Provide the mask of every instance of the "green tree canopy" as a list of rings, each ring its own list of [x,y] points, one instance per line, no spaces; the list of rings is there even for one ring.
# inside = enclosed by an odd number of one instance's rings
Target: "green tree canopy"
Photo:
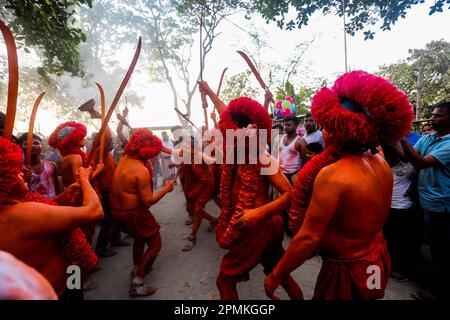
[[[92,0],[64,0],[60,1],[48,0],[38,0],[34,1],[20,0],[0,0],[0,16],[11,29],[16,41],[18,47],[22,47],[27,53],[31,47],[42,53],[42,65],[38,70],[39,74],[45,77],[49,74],[59,74],[67,72],[73,75],[83,75],[82,67],[78,47],[79,44],[86,41],[86,37],[80,28],[77,27],[75,16],[77,7],[84,5],[92,7]]]
[[[415,106],[417,102],[417,83],[420,68],[423,68],[423,87],[422,91],[424,108],[421,115],[422,118],[429,118],[432,110],[432,106],[441,101],[450,100],[450,43],[443,40],[429,42],[423,49],[415,49],[409,50],[410,55],[404,60],[393,64],[381,66],[377,73],[388,79],[395,85],[409,96],[411,102]]]
[[[246,8],[248,13],[260,13],[267,23],[275,21],[279,28],[290,30],[296,28],[300,28],[307,25],[312,14],[317,12],[325,15],[330,14],[337,14],[342,17],[342,0],[294,0],[290,1],[270,0],[253,0],[251,1],[242,1],[241,6]],[[347,0],[345,3],[345,10],[349,20],[347,23],[347,32],[353,36],[357,31],[363,30],[366,39],[373,38],[375,32],[369,29],[381,19],[382,23],[381,30],[389,30],[400,18],[404,18],[409,10],[414,6],[426,2],[423,0],[411,0],[399,1],[385,0],[381,1],[377,0],[365,0],[353,1]],[[450,0],[436,0],[430,7],[429,15],[431,15],[437,12],[442,12],[449,3],[450,5]],[[297,14],[294,18],[290,18],[289,10],[294,9]]]

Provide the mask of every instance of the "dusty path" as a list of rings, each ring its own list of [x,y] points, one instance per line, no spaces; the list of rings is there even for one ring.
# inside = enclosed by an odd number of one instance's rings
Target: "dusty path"
[[[206,233],[208,224],[204,220],[199,231],[197,243],[193,250],[189,252],[180,251],[184,245],[183,237],[189,234],[191,228],[184,225],[184,221],[187,216],[184,205],[185,198],[178,184],[173,191],[152,208],[153,213],[160,224],[163,246],[151,272],[146,276],[146,281],[158,288],[157,292],[151,296],[138,299],[176,299],[191,300],[202,299],[206,300],[219,299],[218,291],[215,284],[215,280],[221,259],[225,251],[218,247],[215,240],[215,233]],[[85,298],[89,300],[100,299],[137,299],[129,297],[129,275],[133,268],[131,247],[114,248],[118,253],[114,256],[100,259],[101,270],[91,276],[100,286],[96,289],[86,293]],[[298,281],[302,288],[305,298],[309,299],[313,296],[314,285],[320,266],[320,258],[313,258],[293,273],[294,278]],[[250,281],[238,284],[240,299],[267,299],[263,286],[264,275],[261,266],[257,266],[250,274]],[[411,282],[401,283],[390,280],[387,288],[386,299],[411,299],[409,294],[417,288]],[[213,202],[209,202],[206,210],[213,215],[217,216],[219,211]],[[282,289],[276,291],[282,299],[287,299],[287,296]],[[285,238],[285,249],[290,241]]]

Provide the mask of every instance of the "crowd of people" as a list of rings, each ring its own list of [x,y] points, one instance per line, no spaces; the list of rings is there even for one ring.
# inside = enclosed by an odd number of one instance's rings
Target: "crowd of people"
[[[217,142],[205,126],[199,136],[174,133],[182,127],[173,127],[171,134],[163,131],[161,140],[146,128],[132,129],[129,140],[123,135],[128,109],[118,116],[117,137],[108,126],[103,135],[103,150],[85,141],[87,130],[83,124],[72,121],[60,124],[47,139],[34,133],[30,162],[25,160],[28,132],[10,141],[0,137],[0,299],[76,299],[94,286],[88,275],[98,271],[98,258],[115,255],[114,247],[132,245],[134,269],[130,272],[130,292],[131,297],[152,295],[157,289],[144,281],[164,243],[160,235],[160,226],[149,209],[172,190],[179,180],[186,199],[186,225],[193,226],[190,235],[185,239],[184,252],[194,250],[202,220],[208,220],[208,232],[216,231],[217,246],[228,250],[218,266],[217,287],[222,299],[239,299],[236,283],[249,280],[249,272],[260,263],[267,277],[264,284],[267,296],[277,300],[274,292],[281,285],[291,299],[304,299],[300,284],[289,274],[314,255],[321,255],[323,262],[314,291],[314,299],[383,299],[388,278],[398,281],[418,281],[424,290],[412,293],[413,298],[421,300],[448,299],[450,254],[450,102],[435,104],[430,122],[425,123],[418,132],[412,131],[413,110],[407,96],[384,79],[361,71],[354,71],[340,76],[332,88],[323,88],[313,97],[311,112],[302,117],[288,116],[275,122],[266,108],[273,96],[266,92],[264,104],[246,97],[240,97],[225,104],[204,81],[199,81],[200,90],[211,99],[219,115],[211,114],[216,132],[239,131],[259,135],[260,128],[279,133],[274,140],[269,136],[265,145],[257,150],[258,162],[249,161],[250,143],[244,143],[245,163],[240,163],[235,157],[228,161],[230,149],[236,150],[240,144],[228,141],[208,156],[204,148]],[[77,265],[81,271],[83,287],[76,290],[67,288],[67,266]],[[220,216],[214,217],[204,207],[211,199],[220,209]],[[291,237],[289,248],[282,247],[285,234]],[[5,116],[2,112],[0,120],[0,132],[3,137]],[[376,269],[374,285],[369,286],[372,267]],[[101,118],[97,111],[90,109],[91,118]],[[431,267],[428,257],[424,244],[430,245]],[[219,154],[228,160],[224,163],[218,162]],[[88,155],[92,150],[94,155],[91,162]],[[264,174],[268,167],[277,169]],[[162,187],[158,183],[158,176],[162,177]],[[12,272],[19,267],[23,272]]]

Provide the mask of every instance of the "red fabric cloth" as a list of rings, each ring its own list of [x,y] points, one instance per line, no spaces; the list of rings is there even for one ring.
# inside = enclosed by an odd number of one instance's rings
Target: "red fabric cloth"
[[[205,164],[183,164],[184,184],[184,190],[185,194],[188,198],[195,199],[200,202],[204,205],[211,199],[214,192],[215,180],[214,174],[210,166]]]
[[[249,272],[259,263],[263,264],[265,274],[269,274],[282,257],[285,251],[282,246],[284,234],[283,225],[281,216],[277,215],[270,219],[262,221],[254,228],[243,233],[239,242],[225,254],[222,260],[220,268],[221,276],[235,282],[245,281],[249,280]]]
[[[148,209],[143,206],[134,209],[126,210],[112,210],[112,213],[122,228],[123,231],[131,235],[136,239],[141,239],[145,240],[150,238],[158,233],[160,229],[160,225],[156,221],[155,217],[153,215]]]
[[[391,262],[386,242],[384,238],[380,238],[379,242],[375,248],[366,256],[358,259],[348,260],[340,260],[324,258],[323,264],[317,280],[313,300],[370,300],[383,298],[391,270]],[[368,272],[368,267],[372,265],[380,267],[380,289],[369,289],[367,283],[369,278],[374,272]]]

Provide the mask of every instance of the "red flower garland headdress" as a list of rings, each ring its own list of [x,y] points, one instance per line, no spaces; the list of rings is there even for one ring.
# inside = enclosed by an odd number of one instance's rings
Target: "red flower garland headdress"
[[[249,118],[252,124],[256,124],[259,129],[267,129],[267,138],[269,145],[271,141],[271,135],[272,121],[266,109],[258,102],[250,98],[246,97],[239,97],[239,98],[232,100],[229,104],[226,110],[220,114],[220,120],[218,124],[221,130],[224,137],[225,137],[226,129],[241,129],[233,120],[233,115],[245,116]]]
[[[389,82],[382,78],[363,71],[352,71],[338,78],[331,89],[323,88],[313,98],[311,111],[318,123],[331,135],[332,145],[327,147],[324,152],[314,158],[303,167],[298,176],[292,194],[292,204],[289,214],[290,218],[289,225],[290,230],[295,234],[301,226],[312,195],[312,189],[316,177],[322,168],[335,162],[340,159],[340,146],[345,143],[356,143],[363,146],[370,147],[376,146],[382,143],[392,143],[407,135],[411,129],[413,116],[412,107],[405,93],[399,90]]]
[[[7,196],[11,190],[17,183],[17,176],[22,170],[22,164],[23,152],[19,146],[0,136],[0,201],[3,201]]]
[[[51,147],[58,149],[62,156],[65,156],[71,154],[78,154],[82,157],[84,166],[88,160],[88,156],[80,149],[79,145],[82,139],[84,139],[87,133],[87,129],[83,124],[72,121],[70,121],[59,125],[52,133],[49,138],[48,142]],[[93,165],[94,163],[90,164]]]
[[[83,124],[72,121],[70,121],[59,125],[53,132],[50,136],[48,141],[49,145],[54,148],[58,149],[63,156],[74,153],[71,149],[79,149],[79,144],[82,139],[84,139],[87,133],[87,129]]]
[[[239,240],[241,236],[241,232],[234,229],[236,221],[235,215],[244,210],[254,208],[255,203],[257,196],[258,181],[260,180],[260,164],[244,164],[240,165],[240,171],[241,187],[238,193],[238,200],[235,208],[233,208],[232,201],[232,191],[235,172],[235,164],[224,164],[222,167],[222,172],[220,184],[221,211],[216,229],[216,240],[221,248],[228,249],[234,246]],[[258,129],[266,129],[268,133],[268,143],[270,143],[270,138],[272,123],[269,115],[266,109],[256,101],[246,97],[240,97],[230,102],[228,107],[220,116],[219,126],[223,134],[226,135],[226,129],[231,129],[236,130],[241,128],[233,121],[233,115],[245,116],[249,118],[252,124],[256,124]],[[226,146],[224,146],[224,151],[226,150]]]
[[[161,152],[163,146],[161,140],[156,136],[148,129],[144,128],[140,128],[135,130],[131,136],[129,141],[125,147],[123,154],[135,158],[142,160],[146,160],[152,158]]]

